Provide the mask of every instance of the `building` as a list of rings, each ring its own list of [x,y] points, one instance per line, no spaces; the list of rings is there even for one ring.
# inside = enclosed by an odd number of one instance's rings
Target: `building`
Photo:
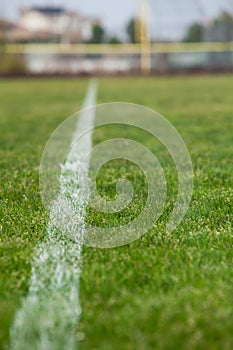
[[[4,19],[0,19],[0,42],[7,42],[11,43],[20,42],[26,42],[30,41],[31,35],[30,31],[16,23]]]
[[[34,6],[30,7],[23,7],[20,12],[19,26],[23,28],[31,33],[31,41],[48,41],[70,43],[86,42],[90,40],[92,35],[92,26],[100,22],[98,19],[86,17],[74,11],[69,11],[61,7],[41,6]]]

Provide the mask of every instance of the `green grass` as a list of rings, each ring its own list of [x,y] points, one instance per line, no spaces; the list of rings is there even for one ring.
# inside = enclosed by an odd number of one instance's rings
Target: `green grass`
[[[84,263],[81,279],[81,298],[83,313],[77,332],[82,350],[187,349],[233,349],[233,237],[232,226],[233,192],[232,188],[233,158],[233,102],[232,98],[233,80],[231,76],[206,77],[100,79],[99,84],[98,102],[124,101],[138,103],[157,110],[171,121],[184,139],[191,155],[195,174],[193,200],[183,222],[172,234],[166,234],[164,228],[174,198],[176,179],[173,166],[163,151],[160,155],[165,171],[169,193],[165,212],[155,227],[145,236],[130,245],[109,250],[102,250],[85,247],[83,254]],[[84,80],[8,80],[0,82],[0,101],[1,105],[0,122],[0,174],[1,178],[0,195],[0,270],[0,349],[6,349],[9,342],[9,329],[15,312],[20,306],[21,297],[26,296],[30,274],[30,260],[35,244],[43,239],[48,218],[40,199],[38,176],[40,157],[48,137],[58,124],[80,107],[88,82]],[[135,182],[138,194],[129,210],[125,212],[125,220],[129,220],[143,205],[146,193],[143,176],[137,168],[123,162],[111,162],[103,169],[98,181],[100,194],[112,199],[115,194],[115,182],[122,174]],[[119,222],[119,216],[108,216],[89,210],[87,219],[101,225]],[[102,128],[94,133],[94,143],[115,135],[116,131]],[[154,145],[150,139],[141,135],[141,142],[153,149]],[[120,128],[122,138],[126,131]]]

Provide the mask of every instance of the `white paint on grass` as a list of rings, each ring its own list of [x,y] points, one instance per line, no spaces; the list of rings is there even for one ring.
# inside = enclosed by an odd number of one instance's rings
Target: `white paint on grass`
[[[73,143],[87,130],[92,128],[95,116],[94,109],[91,108],[80,116],[71,144],[73,144],[61,171],[59,182],[60,186],[60,193],[51,208],[50,219],[47,228],[46,239],[36,247],[32,263],[32,271],[28,296],[23,300],[21,309],[16,314],[11,330],[11,350],[70,350],[77,349],[77,326],[80,314],[79,285],[82,261],[81,256],[85,228],[84,221],[86,213],[86,206],[89,196],[88,172],[90,159],[86,156],[90,151],[92,146],[91,133],[87,133],[82,137],[77,146]],[[90,87],[84,105],[84,109],[95,104],[96,86],[93,82]],[[59,219],[59,229],[53,224]],[[76,214],[74,221],[72,213],[74,209]]]

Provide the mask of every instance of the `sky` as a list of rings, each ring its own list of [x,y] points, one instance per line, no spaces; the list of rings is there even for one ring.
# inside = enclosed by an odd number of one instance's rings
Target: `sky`
[[[152,31],[153,36],[158,38],[163,37],[172,37],[182,35],[185,27],[192,22],[196,20],[206,20],[217,15],[223,8],[233,12],[233,0],[150,0]],[[57,0],[0,0],[0,12],[6,17],[12,19],[16,19],[18,15],[20,6],[41,5],[57,5],[76,10],[86,15],[96,16],[101,18],[104,26],[113,34],[117,34],[121,36],[128,20],[138,12],[140,0]]]

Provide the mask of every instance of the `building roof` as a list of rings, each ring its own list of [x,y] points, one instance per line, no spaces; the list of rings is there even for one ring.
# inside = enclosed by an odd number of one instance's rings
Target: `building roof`
[[[10,21],[4,19],[0,19],[0,31],[3,31],[1,30],[5,31],[10,30],[16,27],[16,24]]]
[[[65,12],[65,9],[61,7],[49,6],[32,6],[30,9],[30,10],[40,12],[47,15],[55,15],[60,14]]]

